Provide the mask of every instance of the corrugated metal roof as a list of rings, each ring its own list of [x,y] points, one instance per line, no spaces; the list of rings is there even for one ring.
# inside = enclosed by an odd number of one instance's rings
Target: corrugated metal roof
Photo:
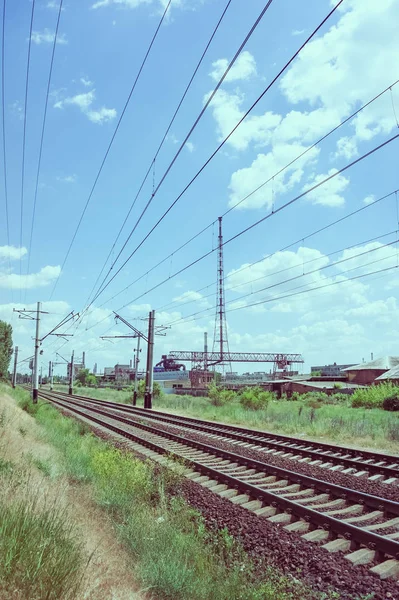
[[[399,365],[399,356],[384,356],[384,357],[368,362],[356,365],[343,369],[343,371],[348,371],[371,370],[389,370]]]
[[[384,373],[378,377],[377,376],[376,381],[388,380],[393,379],[399,379],[399,365],[395,367]]]

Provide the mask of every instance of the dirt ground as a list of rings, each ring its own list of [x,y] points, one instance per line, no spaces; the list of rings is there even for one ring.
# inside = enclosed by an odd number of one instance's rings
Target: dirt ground
[[[118,541],[114,530],[106,515],[92,500],[90,487],[79,484],[71,484],[63,474],[60,457],[57,450],[41,440],[40,427],[32,417],[17,407],[15,401],[6,394],[0,394],[0,415],[3,421],[0,438],[0,456],[5,460],[9,460],[18,465],[28,472],[29,489],[39,489],[46,502],[56,499],[62,503],[70,515],[85,543],[85,549],[89,562],[85,572],[80,600],[148,600],[148,595],[142,590],[134,579],[134,565],[131,558],[123,546]],[[34,464],[35,460],[45,461],[50,464],[51,476],[45,476]]]

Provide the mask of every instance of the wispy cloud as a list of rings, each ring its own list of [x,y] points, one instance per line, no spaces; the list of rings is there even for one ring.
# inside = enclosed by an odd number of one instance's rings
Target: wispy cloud
[[[195,149],[195,147],[193,143],[189,141],[185,143],[185,145],[189,152],[192,153]]]
[[[93,109],[92,106],[95,99],[95,91],[94,89],[86,93],[80,94],[70,97],[68,97],[55,103],[54,108],[62,109],[66,106],[71,105],[77,106],[84,115],[92,122],[98,124],[102,124],[105,122],[113,120],[117,114],[116,110],[112,108],[101,107],[100,109]]]
[[[94,82],[84,77],[82,77],[81,79],[80,77],[80,81],[85,87],[89,87],[94,85]]]
[[[74,183],[77,181],[77,177],[76,174],[70,174],[72,175],[62,176],[58,176],[57,175],[56,180],[63,183]]]
[[[54,41],[55,33],[50,31],[50,30],[46,28],[42,31],[33,31],[31,37],[32,42],[38,45],[49,43],[53,43]],[[68,42],[66,38],[65,34],[57,34],[57,44],[67,44]]]
[[[47,3],[46,8],[53,10],[59,10],[60,2],[58,1],[53,0],[49,0]],[[64,11],[65,9],[63,6],[61,10]]]
[[[305,33],[305,29],[301,29],[303,30],[292,30],[291,35],[295,36],[299,36]]]

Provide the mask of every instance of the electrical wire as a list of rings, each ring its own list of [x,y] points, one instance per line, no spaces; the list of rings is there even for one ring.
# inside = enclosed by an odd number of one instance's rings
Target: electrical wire
[[[398,138],[399,134],[397,134],[389,139],[335,172],[287,202],[277,209],[269,213],[257,221],[223,242],[223,247],[241,236],[268,219],[274,216],[284,209],[290,206],[297,201],[324,184],[352,167]],[[208,256],[215,252],[218,248],[214,248],[204,254],[169,276],[149,290],[141,294],[118,309],[120,310],[151,292],[201,261]],[[108,302],[113,299],[112,297]]]
[[[308,152],[335,132],[341,127],[356,116],[363,110],[370,105],[398,83],[399,80],[396,81],[359,108],[335,127],[300,154],[276,173],[270,178],[261,184],[224,213],[223,213],[222,217],[226,216],[231,211],[284,171],[301,158]],[[164,259],[140,277],[132,282],[111,298],[110,301],[124,292],[144,277],[158,266],[163,263],[166,259]],[[172,252],[167,258],[167,259],[176,254],[178,252],[207,229],[205,228],[191,238],[184,244]],[[214,221],[207,226],[209,227],[213,226],[216,221]],[[106,300],[100,307],[104,306],[109,300]],[[367,207],[362,207],[359,211],[363,209]]]
[[[25,161],[26,139],[27,107],[28,105],[29,76],[30,66],[30,61],[32,38],[33,21],[34,17],[35,0],[32,0],[32,5],[29,34],[27,62],[25,91],[24,110],[23,142],[22,147],[22,161],[21,184],[21,201],[20,224],[20,249],[22,249],[23,231],[24,194]],[[22,275],[22,256],[20,256],[20,278]],[[20,297],[22,294],[22,285],[20,291]]]
[[[118,274],[141,246],[180,198],[195,180],[206,166],[212,159],[218,151],[246,117],[262,96],[258,100],[237,124],[234,129],[198,172],[186,187],[183,192],[179,195],[157,223],[146,236],[140,244],[116,272],[106,284],[107,279],[126,245],[130,239],[163,183],[192,133],[198,124],[238,57],[241,52],[256,29],[264,15],[270,6],[273,0],[269,0],[261,12],[225,70],[222,76],[200,112],[172,160],[163,174],[157,186],[153,191],[144,208],[135,223],[121,250],[109,269],[90,304],[92,304]]]
[[[155,166],[155,162],[162,148],[172,126],[181,107],[195,77],[215,36],[230,5],[233,0],[228,0],[228,1],[208,41],[183,93],[171,119],[166,129],[159,145],[135,196],[127,213],[116,237],[105,261],[89,295],[85,303],[85,305],[89,303],[90,298],[93,293],[111,255],[116,245],[130,215],[153,167]],[[124,249],[128,241],[128,239],[124,244],[118,256]]]
[[[6,4],[6,0],[3,0],[2,23],[2,52],[1,69],[2,91],[2,127],[3,149],[3,161],[4,183],[5,205],[7,240],[8,247],[10,247],[9,215],[8,200],[7,171],[6,146],[5,116],[5,24]],[[10,263],[10,254],[9,256],[9,265]]]
[[[239,284],[227,287],[227,292],[256,282],[261,280],[290,270],[299,266],[303,267],[307,264],[321,260],[321,258],[327,258],[333,255],[358,246],[373,242],[397,232],[396,228],[395,230],[366,240],[360,241],[348,247],[348,246],[324,255],[321,257],[314,258],[304,262],[300,265],[290,266],[278,271],[274,271]],[[154,310],[157,312],[174,307],[179,308],[186,305],[198,302],[201,302],[214,295],[214,291],[206,295],[203,295],[199,298],[192,299],[185,302],[179,302],[177,301],[156,309]],[[223,282],[229,277],[234,277],[243,270],[253,266],[255,264],[266,261],[275,255],[286,250],[294,244],[292,244],[281,250],[275,252],[250,265],[246,266],[245,269],[240,269],[223,278]],[[214,282],[205,287],[213,287],[218,282]],[[196,289],[194,293],[199,292]]]
[[[333,282],[296,293],[291,293],[271,298],[265,299],[249,304],[228,309],[224,312],[232,312],[237,310],[241,310],[262,304],[291,297],[295,295],[317,290],[334,285],[359,278],[376,273],[376,271],[368,274],[364,274],[350,278]],[[198,311],[187,316],[181,317],[173,321],[166,323],[166,326],[171,326],[178,323],[185,322],[203,313],[214,311],[216,307],[216,305]],[[346,273],[378,263],[393,257],[394,256],[378,259],[362,265],[351,268],[339,274],[339,276],[345,275]],[[245,297],[252,294],[248,294],[228,302],[228,304],[240,302]],[[309,285],[310,284],[304,284],[287,291],[299,290]],[[381,270],[384,271],[397,268],[397,264],[393,267],[388,267]],[[281,282],[275,285],[281,285],[290,281],[289,279]],[[355,256],[344,260],[351,260],[357,256]],[[334,266],[339,263],[334,263],[328,266]],[[396,240],[389,245],[395,244],[398,240]],[[377,250],[382,249],[385,245],[378,248]],[[368,251],[362,254],[366,254],[370,251]]]
[[[60,20],[63,4],[63,0],[60,0],[53,44],[48,80],[46,94],[45,105],[42,126],[37,170],[36,177],[32,217],[28,253],[28,260],[26,277],[28,277],[30,270],[31,255],[35,220],[37,200],[39,179],[40,174],[44,137],[45,131],[49,97],[53,68],[55,52],[57,41]],[[27,288],[25,286],[25,299],[26,301]]]
[[[101,174],[117,133],[137,84],[148,57],[150,53],[159,31],[168,11],[172,0],[169,0],[166,6],[153,36],[147,50],[135,79],[116,126],[100,166],[80,217],[62,264],[61,269],[52,289],[49,300],[51,300],[57,286],[61,273],[64,268],[86,212]]]

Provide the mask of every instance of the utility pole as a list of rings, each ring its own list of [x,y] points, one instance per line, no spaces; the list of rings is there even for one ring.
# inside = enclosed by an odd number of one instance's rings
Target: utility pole
[[[40,320],[41,306],[41,302],[37,302],[36,327],[35,344],[33,378],[33,402],[35,405],[38,401],[38,381],[39,373],[38,362],[39,358],[40,338]]]
[[[49,364],[49,372],[50,386],[50,390],[53,390],[53,373],[54,365],[52,361],[50,361]]]
[[[73,374],[74,368],[74,351],[72,351],[70,366],[69,388],[69,395],[73,395],[73,386],[74,372]]]
[[[39,384],[41,388],[42,386],[42,378],[43,380],[42,372],[43,368],[41,365],[40,369],[40,373]]]
[[[144,400],[144,409],[152,409],[153,379],[153,360],[154,338],[154,332],[155,312],[153,309],[149,314],[148,340],[147,353],[146,380]]]
[[[137,347],[136,351],[135,368],[135,378],[134,385],[133,402],[133,406],[136,406],[137,402],[138,388],[138,372],[139,360],[140,346],[140,342],[141,336],[137,336]]]
[[[14,365],[13,369],[12,386],[14,389],[16,386],[16,380],[17,368],[18,350],[18,346],[15,346],[14,355]]]
[[[208,335],[207,332],[204,332],[204,371],[206,374],[208,367],[208,362],[207,358],[208,348],[208,338],[207,340]]]

